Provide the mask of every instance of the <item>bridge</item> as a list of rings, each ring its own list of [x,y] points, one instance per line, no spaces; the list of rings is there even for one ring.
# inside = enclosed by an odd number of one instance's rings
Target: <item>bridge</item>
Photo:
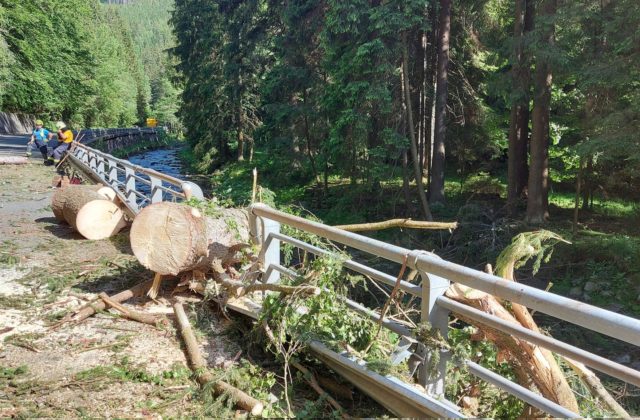
[[[283,226],[317,236],[357,251],[358,257],[351,257],[343,261],[343,268],[361,274],[381,285],[394,287],[397,282],[400,289],[420,302],[420,320],[439,330],[443,337],[447,337],[451,316],[473,321],[488,328],[539,346],[629,384],[640,386],[640,372],[558,339],[506,321],[492,314],[483,312],[446,297],[445,292],[451,284],[458,283],[490,294],[501,300],[517,304],[640,348],[640,320],[636,319],[446,261],[427,251],[408,249],[288,214],[257,202],[249,210],[252,239],[260,250],[259,258],[263,266],[260,281],[277,284],[284,276],[297,276],[296,272],[281,259],[281,247],[285,244],[316,256],[328,255],[332,252],[283,233]],[[308,342],[308,349],[314,356],[399,417],[464,417],[461,407],[443,397],[447,384],[446,363],[452,359],[448,349],[429,346],[417,338],[409,327],[392,319],[382,318],[381,326],[402,337],[394,352],[393,362],[397,364],[410,360],[409,366],[417,367],[415,374],[420,388],[391,375],[384,376],[367,367],[366,363],[347,351],[337,351],[318,341]],[[164,201],[180,201],[204,197],[199,186],[131,163],[85,144],[76,143],[69,157],[69,163],[92,181],[113,187],[132,218],[147,205]],[[581,416],[471,360],[457,361],[473,375],[554,417],[576,418]],[[416,281],[397,281],[396,276],[362,263],[362,255],[408,267],[419,274]],[[260,303],[245,297],[228,301],[227,308],[257,320],[261,310]],[[346,303],[350,310],[378,321],[381,314],[359,302],[347,299]],[[438,360],[436,369],[429,369],[429,360]],[[120,138],[136,135],[130,131],[120,133]],[[95,136],[94,144],[102,136]]]

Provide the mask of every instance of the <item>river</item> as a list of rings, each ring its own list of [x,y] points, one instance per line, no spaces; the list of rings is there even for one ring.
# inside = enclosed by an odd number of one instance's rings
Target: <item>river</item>
[[[188,178],[183,175],[183,166],[180,160],[179,155],[180,149],[176,148],[168,148],[166,149],[158,149],[137,154],[133,154],[127,158],[130,162],[137,165],[155,170],[164,174],[172,176],[182,180]]]

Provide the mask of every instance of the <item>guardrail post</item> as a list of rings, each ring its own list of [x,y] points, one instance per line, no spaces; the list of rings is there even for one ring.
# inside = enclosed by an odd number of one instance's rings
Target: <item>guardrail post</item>
[[[118,177],[117,162],[113,160],[109,159],[108,160],[109,170],[108,181],[110,185],[117,189],[118,181]]]
[[[136,190],[135,179],[134,177],[135,173],[134,169],[126,165],[125,170],[125,195],[126,199],[130,206],[135,209],[139,208],[137,204],[136,196],[134,192]]]
[[[449,311],[436,305],[436,299],[445,293],[450,284],[449,280],[426,272],[425,270],[418,267],[422,284],[421,313],[421,322],[430,324],[431,328],[435,328],[439,330],[442,337],[446,340],[448,332],[448,323]],[[419,381],[426,389],[428,393],[438,396],[443,396],[445,391],[446,365],[450,355],[447,351],[429,349],[420,343],[417,353],[424,358],[424,362],[420,367],[418,374]],[[434,351],[439,351],[439,355],[438,362],[435,368],[430,368]],[[413,251],[411,254],[414,258],[425,251]]]
[[[269,265],[280,265],[280,241],[268,235],[272,233],[280,233],[280,223],[275,221],[256,216],[250,207],[249,214],[249,221],[250,235],[252,242],[256,245],[261,247],[260,253],[260,257],[263,268],[268,275],[262,281],[266,283],[277,283],[280,279],[280,272],[276,270],[268,270]]]
[[[100,158],[96,157],[97,160],[98,158],[97,169],[97,173],[100,178],[106,181],[107,179],[107,175],[105,171],[105,162],[103,158],[101,156]]]
[[[151,204],[161,202],[163,201],[163,192],[161,188],[162,184],[161,180],[152,176],[149,176],[151,184],[150,186],[151,194]]]

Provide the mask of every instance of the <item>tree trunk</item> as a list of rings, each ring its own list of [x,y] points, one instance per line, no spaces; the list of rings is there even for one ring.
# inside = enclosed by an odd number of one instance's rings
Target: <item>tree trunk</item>
[[[515,12],[514,41],[514,51],[512,75],[512,95],[514,96],[511,110],[508,149],[508,206],[510,214],[515,213],[515,206],[518,200],[523,197],[528,180],[528,167],[527,156],[529,109],[530,96],[529,92],[531,83],[529,58],[524,45],[524,36],[532,30],[533,24],[534,4],[533,0],[517,0]]]
[[[531,163],[528,184],[528,192],[526,221],[533,224],[542,224],[549,218],[548,207],[549,171],[548,162],[550,105],[551,99],[552,75],[551,66],[548,59],[548,51],[539,51],[537,56],[534,86],[534,101],[532,121],[531,156]],[[557,6],[557,0],[544,0],[541,4],[541,10],[539,23],[542,44],[541,49],[545,46],[550,49],[553,45],[555,32],[553,20]]]
[[[95,192],[102,196],[105,199],[116,202],[116,193],[112,188],[101,185],[69,185],[63,188],[57,189],[53,196],[51,205],[55,218],[60,222],[66,222],[63,212],[67,198],[76,195],[80,191],[88,191]]]
[[[451,0],[440,0],[438,56],[435,116],[433,161],[431,170],[430,203],[443,203],[445,199],[444,189],[445,153],[446,119],[448,66],[449,60],[450,23],[451,15]]]
[[[406,42],[406,38],[403,49],[403,56],[402,75],[405,105],[406,109],[407,123],[409,130],[409,135],[410,147],[412,158],[418,193],[422,206],[422,210],[426,220],[433,221],[422,180],[422,170],[419,162],[416,143],[415,128],[413,118],[412,107],[410,93],[410,87],[408,77],[408,62],[409,62]]]
[[[130,234],[131,246],[134,254],[143,266],[159,274],[166,275],[176,275],[184,271],[197,270],[205,272],[218,271],[227,263],[233,259],[237,251],[244,245],[249,243],[248,216],[246,211],[238,209],[219,209],[214,216],[205,216],[198,210],[183,204],[164,202],[151,205],[143,209],[137,216],[132,225]]]
[[[62,213],[67,223],[84,237],[88,239],[95,240],[105,239],[114,235],[127,225],[122,209],[115,203],[107,199],[102,195],[94,191],[86,189],[81,190],[76,190],[72,195],[67,191]]]
[[[55,217],[59,221],[68,223],[85,238],[95,240],[107,238],[117,233],[126,226],[124,214],[116,202],[116,193],[112,188],[100,185],[69,185],[56,191],[53,197],[51,206]]]

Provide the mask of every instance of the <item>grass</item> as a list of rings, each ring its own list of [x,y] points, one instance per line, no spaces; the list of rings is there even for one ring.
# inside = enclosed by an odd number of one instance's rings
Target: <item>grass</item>
[[[28,372],[28,368],[26,365],[22,365],[14,368],[6,367],[0,367],[0,380],[5,380],[10,381],[22,376],[26,375]]]

